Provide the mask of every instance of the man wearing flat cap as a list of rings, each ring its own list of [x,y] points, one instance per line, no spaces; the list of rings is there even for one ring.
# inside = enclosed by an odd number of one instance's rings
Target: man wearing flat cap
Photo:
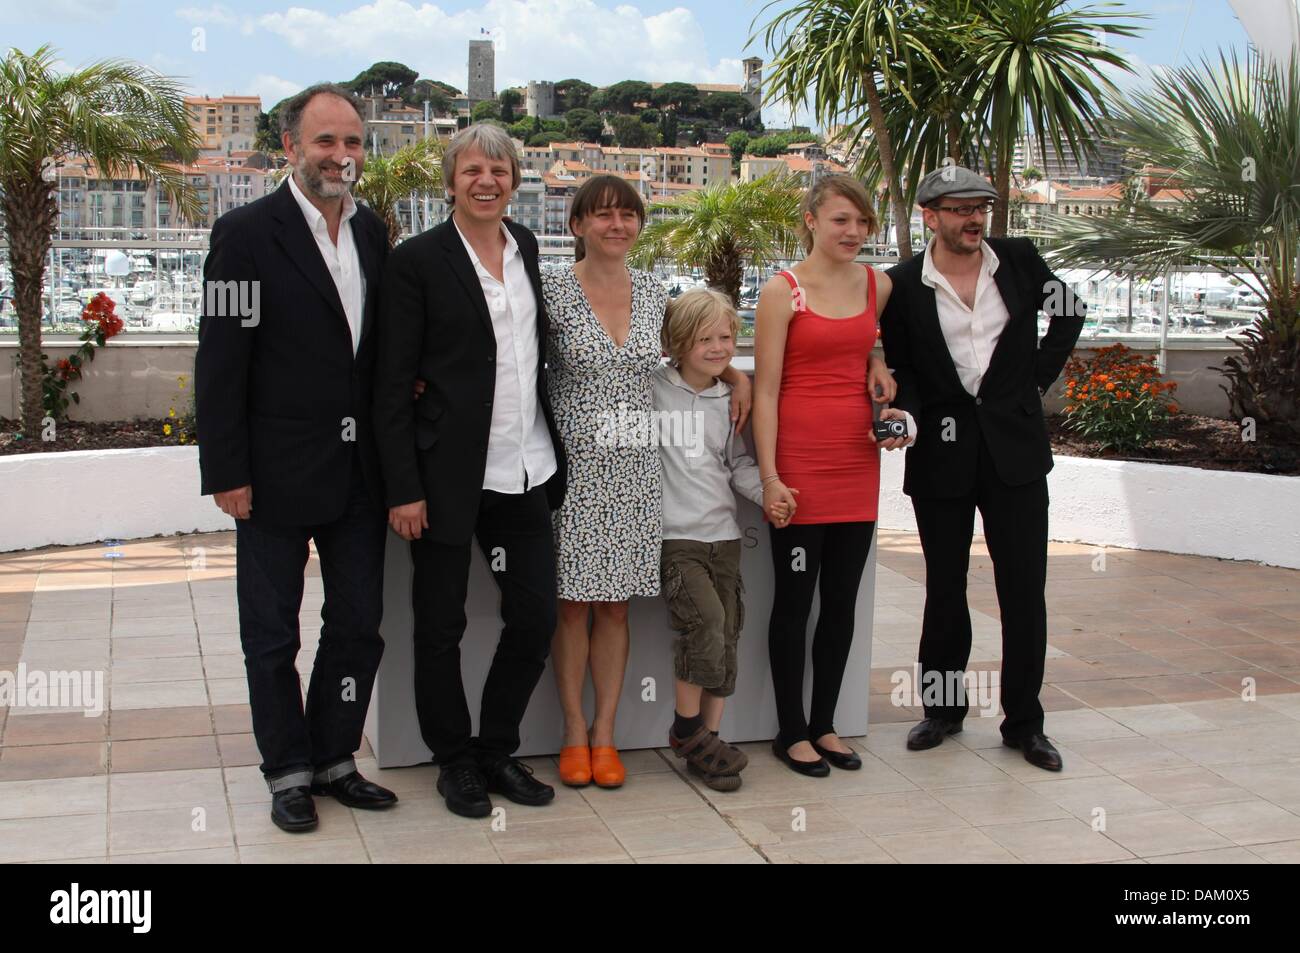
[[[1038,697],[1043,680],[1047,630],[1045,594],[1048,530],[1047,472],[1054,466],[1040,399],[1062,371],[1084,324],[1083,306],[1052,272],[1028,239],[985,239],[984,231],[997,192],[980,174],[948,164],[923,178],[916,197],[932,236],[923,253],[888,270],[894,289],[880,322],[885,355],[898,383],[895,404],[917,421],[916,441],[906,454],[904,492],[911,497],[926,564],[926,595],[919,655],[925,717],[907,736],[911,750],[930,749],[960,730],[969,708],[963,682],[972,636],[966,589],[975,510],[979,510],[993,567],[1004,639],[1000,693],[1003,743],[1022,752],[1028,763],[1059,772],[1062,758],[1044,733],[1044,712]],[[1050,317],[1048,333],[1038,340],[1037,317],[1040,309]]]

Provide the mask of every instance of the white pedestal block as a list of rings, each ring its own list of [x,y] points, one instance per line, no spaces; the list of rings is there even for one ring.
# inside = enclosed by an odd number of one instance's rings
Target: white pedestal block
[[[413,688],[412,611],[410,597],[412,574],[409,546],[390,531],[388,538],[382,632],[386,645],[365,729],[381,768],[427,763],[432,756],[420,737]],[[742,499],[739,518],[744,530],[742,572],[746,588],[746,619],[739,646],[739,669],[735,694],[727,702],[721,734],[729,741],[770,740],[778,728],[767,652],[767,630],[771,605],[773,576],[768,531],[759,508]],[[629,615],[630,656],[618,713],[616,744],[621,749],[665,747],[673,716],[674,695],[671,650],[673,634],[662,597],[632,599]],[[461,644],[462,668],[467,699],[476,727],[481,691],[500,634],[499,593],[475,544],[466,610],[467,629]],[[836,716],[836,730],[844,736],[860,736],[867,730],[876,551],[874,542],[858,594],[854,643],[845,674]],[[549,661],[528,708],[521,730],[520,756],[558,753],[562,743],[562,718]],[[809,626],[809,652],[819,606],[815,599]],[[805,704],[811,689],[811,662],[805,664]],[[586,711],[592,713],[591,685],[586,688]]]

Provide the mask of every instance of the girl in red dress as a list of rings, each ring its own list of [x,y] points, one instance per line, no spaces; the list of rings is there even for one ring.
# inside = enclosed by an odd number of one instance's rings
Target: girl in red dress
[[[876,443],[872,427],[872,402],[892,401],[896,387],[881,356],[873,355],[878,319],[892,289],[889,276],[854,261],[863,245],[878,229],[867,191],[856,179],[842,175],[823,178],[804,195],[801,236],[806,260],[772,278],[762,290],[756,316],[754,434],[767,514],[781,501],[795,509],[788,521],[770,523],[776,588],[769,629],[769,650],[780,730],[772,748],[778,757],[799,773],[825,777],[831,764],[848,769],[860,768],[860,758],[834,733],[833,718],[853,636],[855,599],[874,533],[879,489],[879,448],[900,449],[914,439],[914,426],[909,420],[909,436]],[[821,607],[812,645],[813,687],[810,712],[806,717],[803,704],[805,634],[814,592],[820,583]],[[882,419],[906,419],[904,412],[885,408]]]

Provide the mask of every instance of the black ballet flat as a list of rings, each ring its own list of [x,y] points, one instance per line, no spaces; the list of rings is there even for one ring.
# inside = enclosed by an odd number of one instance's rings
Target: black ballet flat
[[[772,744],[772,749],[775,756],[794,771],[805,776],[816,777],[827,777],[830,773],[830,766],[823,757],[814,762],[800,761],[792,758],[785,747],[781,745],[778,741],[774,740]]]
[[[821,746],[816,741],[811,742],[813,749],[834,767],[845,770],[859,770],[862,766],[862,760],[856,752],[841,753]]]

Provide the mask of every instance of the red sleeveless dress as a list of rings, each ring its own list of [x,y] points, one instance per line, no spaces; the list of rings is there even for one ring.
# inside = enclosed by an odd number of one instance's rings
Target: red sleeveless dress
[[[879,450],[870,435],[873,418],[867,382],[869,356],[877,338],[875,273],[868,265],[868,302],[865,310],[849,318],[829,318],[807,309],[804,293],[791,271],[780,272],[791,286],[793,315],[788,326],[778,407],[777,470],[784,485],[799,491],[793,524],[874,521],[878,520]]]

